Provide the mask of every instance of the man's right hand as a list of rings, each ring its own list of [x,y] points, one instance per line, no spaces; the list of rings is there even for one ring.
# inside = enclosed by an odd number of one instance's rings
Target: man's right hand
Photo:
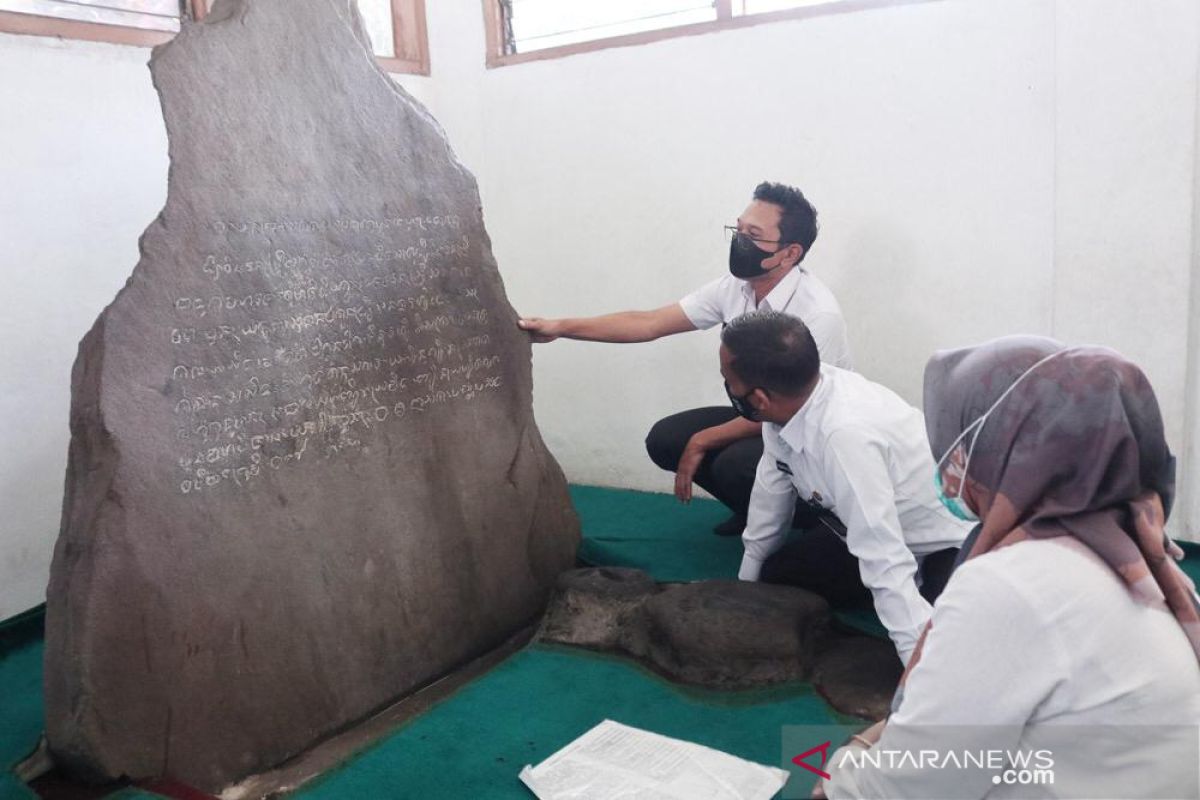
[[[534,318],[523,318],[518,320],[518,327],[530,333],[532,341],[536,343],[546,343],[551,342],[560,337],[559,320]]]
[[[518,327],[530,334],[532,341],[542,343],[553,341],[559,337],[585,341],[623,343],[652,341],[663,336],[696,329],[678,303],[651,311],[628,311],[591,317],[577,318],[546,319],[534,317],[518,319]]]

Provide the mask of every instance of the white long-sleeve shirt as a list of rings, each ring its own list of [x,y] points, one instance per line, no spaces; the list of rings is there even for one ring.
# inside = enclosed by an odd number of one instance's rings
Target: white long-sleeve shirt
[[[738,577],[757,581],[762,563],[784,543],[794,512],[796,496],[826,508],[844,522],[848,549],[858,559],[863,583],[872,592],[875,608],[905,664],[930,614],[930,606],[919,593],[916,579],[919,559],[934,551],[960,546],[972,526],[953,517],[936,497],[933,463],[921,413],[891,391],[855,373],[823,364],[818,384],[800,411],[785,425],[763,423],[764,454],[758,467],[743,538],[745,551]]]
[[[727,323],[744,313],[760,310],[772,310],[800,318],[812,333],[822,361],[847,369],[852,367],[845,322],[840,306],[832,292],[823,282],[803,268],[795,266],[760,302],[756,302],[754,290],[751,283],[728,274],[702,286],[682,299],[679,304],[690,321],[699,329],[707,329],[722,323]]]
[[[1051,750],[1053,784],[1042,787],[995,782],[996,770],[919,769],[879,766],[845,758],[846,747],[832,755],[826,791],[830,798],[991,798],[1052,796],[1061,797],[1196,797],[1200,789],[1197,727],[1200,723],[1200,667],[1181,627],[1162,601],[1147,604],[1136,599],[1111,569],[1078,541],[1066,537],[1022,542],[973,559],[961,565],[938,600],[920,660],[908,677],[902,701],[873,749],[883,753],[996,749],[1010,751]]]

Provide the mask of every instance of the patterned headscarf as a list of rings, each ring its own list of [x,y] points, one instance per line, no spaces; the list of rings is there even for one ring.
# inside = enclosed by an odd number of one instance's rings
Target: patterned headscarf
[[[1113,569],[1134,595],[1149,601],[1164,600],[1180,624],[1200,660],[1200,602],[1191,581],[1175,562],[1184,554],[1163,530],[1174,496],[1175,461],[1166,443],[1159,406],[1147,379],[1138,367],[1111,350],[1098,347],[1069,348],[1049,338],[1006,337],[979,346],[936,353],[925,370],[924,403],[927,430],[935,459],[942,457],[964,430],[987,411],[1027,370],[1036,365],[997,406],[980,429],[966,435],[955,448],[958,462],[974,443],[967,479],[982,488],[981,524],[964,544],[960,562],[1024,540],[1071,536],[1084,544]]]

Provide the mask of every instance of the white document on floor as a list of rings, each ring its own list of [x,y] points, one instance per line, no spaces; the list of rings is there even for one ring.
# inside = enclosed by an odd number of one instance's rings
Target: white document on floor
[[[781,790],[789,775],[786,770],[753,763],[713,749],[605,720],[537,766],[525,766],[518,776],[539,800],[610,800],[618,797],[624,800],[768,800]]]

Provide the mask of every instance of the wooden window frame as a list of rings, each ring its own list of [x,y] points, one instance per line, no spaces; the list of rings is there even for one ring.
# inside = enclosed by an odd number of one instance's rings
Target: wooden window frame
[[[382,68],[389,72],[430,76],[430,63],[426,14],[426,0],[390,0],[392,6],[393,30],[393,47],[394,57],[382,57],[376,56],[376,60]]]
[[[121,25],[109,24],[30,14],[5,10],[0,12],[0,32],[140,46],[155,46],[171,40],[176,33],[169,31],[159,31]],[[202,18],[209,0],[192,0],[193,12],[198,20]]]
[[[175,36],[174,32],[142,29],[134,27],[43,16],[5,10],[0,12],[0,32],[140,46],[155,46],[169,41]],[[430,75],[430,65],[425,7],[425,0],[390,0],[393,12],[393,46],[396,57],[375,57],[380,66],[388,72]],[[207,13],[211,0],[191,0],[192,11],[197,20],[202,20]]]
[[[491,68],[536,61],[554,59],[576,54],[620,47],[646,44],[662,40],[742,28],[782,21],[834,15],[883,7],[938,2],[942,0],[844,0],[826,5],[796,8],[748,15],[733,16],[733,0],[713,0],[717,15],[717,20],[682,25],[545,48],[524,53],[508,54],[503,51],[503,21],[498,0],[482,0],[487,51],[485,61],[487,68]]]

